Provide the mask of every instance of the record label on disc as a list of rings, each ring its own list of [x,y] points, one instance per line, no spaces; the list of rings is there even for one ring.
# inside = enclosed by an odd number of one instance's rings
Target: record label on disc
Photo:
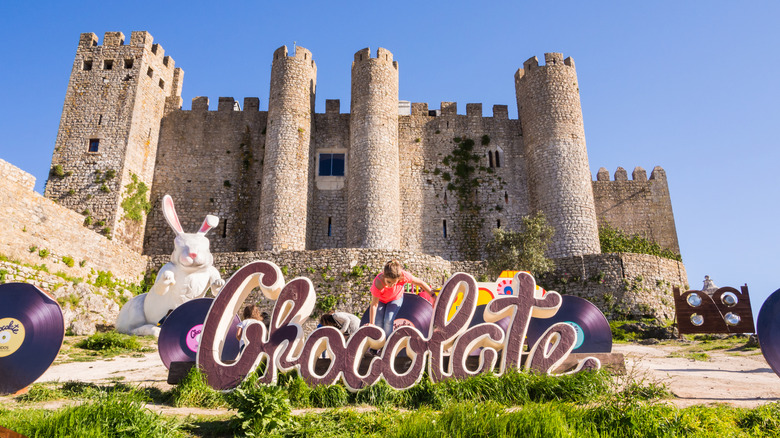
[[[585,339],[585,335],[583,330],[581,326],[575,322],[571,321],[563,321],[570,325],[575,329],[576,333],[576,340],[574,345],[574,349],[579,348],[583,344]]]
[[[186,345],[192,352],[197,353],[201,338],[202,328],[203,330],[203,324],[198,324],[191,328],[188,333],[186,339]]]
[[[6,357],[16,352],[23,343],[25,338],[25,332],[24,325],[18,320],[14,318],[2,318],[0,321],[0,357]]]

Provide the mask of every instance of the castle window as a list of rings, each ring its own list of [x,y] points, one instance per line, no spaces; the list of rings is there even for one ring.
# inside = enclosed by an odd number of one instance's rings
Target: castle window
[[[495,153],[495,167],[497,168],[501,167],[500,160],[500,155],[498,149]]]
[[[147,71],[147,76],[150,78],[154,77],[153,76],[153,70],[150,66]]]
[[[222,238],[226,238],[227,232],[227,225],[228,221],[226,218],[223,222],[222,237]]]
[[[98,125],[101,125],[102,124],[102,120],[103,118],[102,114],[100,115],[99,116]]]
[[[327,232],[327,236],[330,237],[332,236],[332,218],[330,217],[328,217]]]
[[[494,166],[493,157],[493,153],[492,151],[488,151],[489,165],[490,168],[493,168]]]
[[[442,223],[443,229],[443,237],[446,238],[447,238],[447,221],[445,220],[443,220],[443,225]]]
[[[89,142],[88,152],[98,152],[99,150],[99,139],[90,139]]]
[[[319,156],[319,169],[318,176],[344,176],[345,164],[345,154],[341,153],[321,153]]]
[[[160,79],[159,82],[159,87],[164,90],[165,88],[165,83],[163,79]]]
[[[113,66],[113,60],[104,60],[103,70],[112,70]]]
[[[125,69],[129,69],[133,67],[134,63],[134,58],[124,59],[124,67]]]
[[[497,221],[496,229],[497,228],[501,228],[501,222],[499,218]]]
[[[86,71],[92,70],[93,61],[91,60],[84,60],[83,63],[83,70]]]
[[[504,195],[505,203],[508,204],[508,194],[509,193],[505,192],[505,197]]]

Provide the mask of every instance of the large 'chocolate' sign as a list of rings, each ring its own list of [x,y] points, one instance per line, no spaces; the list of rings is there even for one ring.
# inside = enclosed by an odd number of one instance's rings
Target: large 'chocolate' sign
[[[394,389],[407,389],[421,380],[426,362],[429,377],[434,382],[449,378],[462,378],[494,370],[501,351],[500,375],[506,370],[520,368],[524,341],[531,317],[548,318],[554,315],[561,305],[561,295],[550,290],[543,296],[535,296],[535,280],[527,273],[518,273],[512,281],[513,295],[501,296],[493,300],[485,307],[484,318],[485,322],[468,328],[476,309],[478,290],[474,277],[464,273],[456,273],[445,283],[435,304],[428,338],[414,327],[401,327],[385,339],[384,331],[376,326],[363,326],[346,341],[341,332],[332,327],[320,327],[304,340],[301,325],[314,310],[315,296],[311,280],[297,277],[285,285],[280,269],[270,261],[255,261],[244,266],[231,277],[211,306],[204,325],[196,361],[213,388],[223,390],[234,388],[262,362],[266,362],[265,372],[258,378],[261,383],[275,383],[278,372],[296,369],[310,385],[333,384],[341,379],[350,391],[357,391],[383,379]],[[250,324],[245,329],[249,341],[234,363],[226,363],[221,360],[222,343],[235,315],[252,290],[258,286],[265,296],[276,301],[269,330],[259,323]],[[523,368],[549,374],[566,359],[574,348],[576,337],[575,329],[567,323],[559,323],[551,326],[530,349]],[[315,372],[315,362],[326,349],[332,361],[323,375]],[[359,372],[360,362],[369,348],[382,350],[381,355],[372,359],[366,371]],[[396,369],[395,358],[404,350],[412,363],[403,373]],[[580,362],[573,372],[586,368],[599,368],[601,363],[595,358],[586,358]],[[467,369],[466,361],[469,354],[479,349],[479,364],[476,370]],[[446,318],[459,292],[463,294],[463,300],[451,318]],[[510,317],[510,323],[505,333],[495,322]]]

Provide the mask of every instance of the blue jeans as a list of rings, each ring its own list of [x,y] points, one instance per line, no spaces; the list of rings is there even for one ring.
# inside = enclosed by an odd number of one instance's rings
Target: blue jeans
[[[393,301],[386,303],[380,302],[377,307],[375,321],[376,325],[383,329],[386,335],[386,338],[389,337],[393,330],[393,324],[403,301],[403,295],[401,297]]]

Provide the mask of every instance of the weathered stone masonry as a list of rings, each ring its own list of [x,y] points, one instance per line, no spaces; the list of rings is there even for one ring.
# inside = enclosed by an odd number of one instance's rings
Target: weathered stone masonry
[[[357,51],[352,67],[352,90],[349,113],[342,113],[339,100],[327,100],[324,113],[315,113],[316,67],[312,53],[298,46],[291,55],[284,46],[273,54],[268,111],[260,111],[260,99],[248,96],[241,105],[230,97],[220,97],[216,110],[210,110],[208,97],[194,98],[191,110],[181,110],[182,72],[146,32],[133,32],[128,44],[120,32],[108,32],[100,46],[94,33],[82,34],[72,71],[45,196],[74,212],[63,224],[54,224],[46,230],[90,229],[113,238],[112,244],[126,243],[134,258],[141,252],[165,260],[170,253],[174,236],[162,216],[159,203],[165,193],[172,195],[184,229],[196,230],[206,214],[217,214],[222,222],[209,235],[217,260],[259,256],[262,249],[292,265],[293,259],[335,265],[343,251],[377,270],[392,253],[408,259],[440,257],[444,264],[484,258],[484,244],[495,227],[516,229],[525,215],[542,210],[557,231],[551,251],[564,278],[576,258],[584,268],[578,277],[615,278],[610,287],[636,283],[635,277],[650,278],[659,285],[687,283],[681,263],[667,270],[668,261],[629,256],[599,255],[597,223],[605,221],[628,232],[640,234],[679,252],[668,186],[663,169],[655,167],[650,178],[638,167],[630,182],[621,167],[612,182],[603,168],[594,182],[589,169],[574,61],[557,53],[546,53],[544,66],[534,56],[514,75],[519,119],[509,119],[507,105],[495,105],[490,116],[483,115],[482,104],[468,103],[464,114],[458,114],[456,102],[443,102],[437,110],[424,103],[399,103],[399,64],[387,49]],[[122,204],[134,176],[150,188],[151,211],[142,222],[127,220]],[[343,157],[343,174],[320,175],[320,159]],[[642,299],[624,293],[630,303],[618,308],[636,311],[646,297],[666,314],[659,297],[647,291]],[[610,291],[568,282],[565,287],[596,299]],[[82,239],[85,246],[99,247],[109,240],[95,234],[100,240]],[[353,251],[379,251],[379,256],[352,256]],[[439,266],[439,261],[420,263],[423,270]],[[17,215],[26,207],[12,206],[8,215]],[[316,258],[324,250],[328,262]],[[478,263],[467,266],[479,273]],[[98,151],[89,151],[94,139]]]

